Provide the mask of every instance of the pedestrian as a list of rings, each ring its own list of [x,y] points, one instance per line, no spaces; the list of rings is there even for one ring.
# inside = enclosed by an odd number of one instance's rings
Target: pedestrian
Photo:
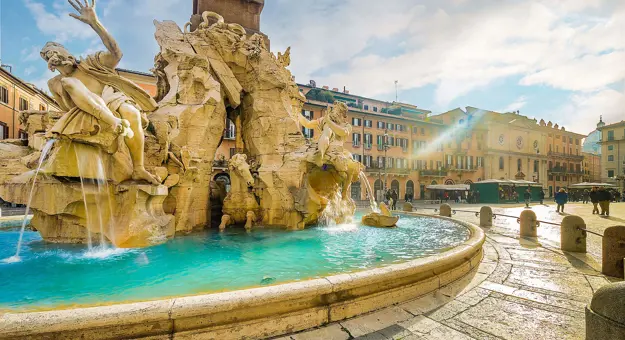
[[[601,216],[609,216],[609,208],[612,197],[611,193],[607,190],[604,189],[606,188],[601,187],[598,192],[598,195],[599,205],[601,209]]]
[[[448,192],[444,192],[444,198],[447,203],[449,200],[449,196]]]
[[[526,206],[528,209],[531,202],[531,190],[527,188],[524,194],[524,198]]]
[[[385,203],[388,205],[386,206],[391,206],[391,191],[392,190],[388,189],[385,194]]]
[[[396,210],[397,209],[397,205],[398,195],[397,191],[394,189],[393,189],[391,194],[392,202],[392,210]]]
[[[519,195],[517,191],[514,191],[513,193],[513,197],[516,203],[519,203]]]
[[[476,204],[480,203],[480,193],[478,189],[475,194],[475,202]]]
[[[599,214],[598,203],[599,205],[599,193],[597,189],[597,187],[593,187],[590,192],[589,195],[590,201],[593,205],[593,209],[592,214]]]
[[[540,204],[542,205],[544,204],[545,194],[544,190],[541,190],[539,194]]]
[[[589,199],[589,193],[587,189],[585,191],[584,189],[583,196],[583,203],[586,204],[588,203]]]
[[[555,200],[557,204],[557,212],[559,212],[563,213],[564,211],[564,205],[567,203],[568,199],[568,195],[565,190],[564,188],[561,188],[557,194],[555,196]]]

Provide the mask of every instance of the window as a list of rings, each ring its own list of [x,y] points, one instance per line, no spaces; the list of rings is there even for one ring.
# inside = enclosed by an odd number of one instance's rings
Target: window
[[[373,157],[371,156],[365,156],[364,159],[364,165],[367,167],[371,167]]]
[[[27,140],[28,138],[28,133],[25,131],[21,129],[18,132],[18,138],[22,140]]]
[[[447,155],[446,160],[446,167],[450,167],[452,164],[453,160],[452,155]]]
[[[477,167],[480,168],[482,167],[482,157],[477,157]]]
[[[364,134],[364,144],[366,148],[371,148],[372,142],[372,135],[368,133]]]
[[[608,141],[613,141],[614,139],[614,130],[610,130],[612,131],[608,131]]]
[[[614,155],[608,155],[608,160],[609,162],[613,162],[614,160]]]
[[[385,123],[381,121],[378,121],[377,125],[378,129],[384,129],[385,127]]]
[[[364,105],[364,110],[369,110],[369,106],[368,105]]]
[[[4,86],[0,86],[0,102],[7,104],[8,104],[9,100],[9,96],[8,89]]]
[[[27,100],[21,97],[20,98],[19,105],[20,111],[28,110],[29,108],[29,104]]]
[[[614,175],[614,170],[609,170],[607,171],[608,175],[608,178],[612,178],[616,177]]]
[[[394,146],[395,144],[395,138],[391,136],[389,136],[388,139],[388,145],[390,146]]]
[[[400,124],[396,124],[396,130],[402,132],[404,131],[404,126]]]
[[[517,161],[517,171],[521,172],[522,168],[522,161],[523,160],[519,159]]]
[[[580,140],[576,138],[575,140],[575,144],[578,145],[580,145]]]
[[[373,109],[374,112],[378,112],[378,107],[374,106]]]
[[[440,161],[436,161],[436,169],[438,170],[442,169],[442,162]]]
[[[360,146],[361,138],[361,134],[359,133],[353,133],[352,136],[353,146],[356,147]]]
[[[499,170],[504,170],[504,159],[505,158],[501,157],[499,159]]]
[[[386,128],[389,130],[394,130],[395,126],[395,124],[391,123],[386,123]]]
[[[426,129],[422,128],[419,130],[421,131],[421,135],[425,135],[425,130]]]
[[[391,157],[389,157],[387,161],[388,162],[387,165],[388,168],[394,168],[394,159]]]
[[[572,144],[573,142],[573,141],[572,137],[569,137],[569,144]]]
[[[537,173],[539,172],[538,168],[539,170],[539,162],[541,161],[535,160],[534,163],[534,167],[533,172]]]
[[[378,161],[378,168],[384,168],[385,164],[386,161],[384,157],[380,156],[379,155],[377,159]]]
[[[607,148],[608,151],[613,151],[614,149],[614,145],[609,145]]]
[[[353,158],[354,160],[362,163],[362,156],[358,154],[353,154]]]
[[[41,104],[39,106],[39,110],[42,111],[46,111],[46,109],[45,105]]]
[[[368,128],[371,128],[372,126],[372,121],[370,120],[364,120],[364,126]]]
[[[562,137],[562,141],[566,143],[567,139],[567,137],[563,135]]]
[[[224,138],[227,139],[234,139],[235,137],[235,124],[229,119],[227,119],[226,122],[226,127],[224,133]]]
[[[363,121],[359,118],[354,118],[356,117],[352,118],[352,126],[357,127],[361,126],[361,122]]]
[[[0,139],[7,139],[9,134],[8,127],[5,123],[1,122],[0,123]]]
[[[313,138],[314,136],[314,130],[303,127],[302,126],[302,131],[303,135],[307,138]],[[302,114],[306,119],[310,120],[314,119],[314,112],[312,111],[306,110],[302,110]]]
[[[560,175],[556,176],[556,181],[560,181],[560,176],[558,176]]]

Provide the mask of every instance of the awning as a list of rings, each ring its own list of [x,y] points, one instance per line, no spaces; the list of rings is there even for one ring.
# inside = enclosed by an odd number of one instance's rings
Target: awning
[[[607,183],[596,183],[584,182],[582,183],[574,184],[569,187],[572,188],[583,188],[602,187],[616,187],[615,185]]]
[[[469,191],[470,189],[470,185],[464,184],[455,184],[453,185],[430,185],[426,186],[426,189],[431,190],[437,190],[456,191]]]
[[[492,179],[488,180],[484,180],[473,184],[479,184],[496,183],[502,185],[507,185],[512,186],[510,185],[521,186],[538,186],[542,187],[543,186],[539,183],[523,180],[503,180]]]

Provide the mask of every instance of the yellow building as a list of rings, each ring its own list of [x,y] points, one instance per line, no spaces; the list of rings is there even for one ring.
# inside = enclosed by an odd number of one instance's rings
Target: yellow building
[[[579,183],[584,181],[584,179],[582,141],[587,136],[580,134],[568,131],[563,127],[559,127],[558,124],[553,125],[552,122],[545,123],[542,119],[540,125],[540,130],[547,133],[547,138],[548,170],[549,176],[548,181],[549,195],[550,197],[561,188],[567,188],[573,184]]]
[[[601,156],[597,154],[582,152],[583,158],[583,171],[584,169],[583,181],[586,182],[598,183],[601,182]]]
[[[49,110],[56,111],[60,110],[58,106],[52,98],[43,91],[15,76],[10,72],[0,67],[0,139],[13,139],[15,138],[24,139],[28,138],[27,134],[22,129],[19,122],[19,112],[26,110],[34,110],[45,111]]]
[[[601,138],[600,142],[601,146],[601,164],[602,173],[601,178],[603,182],[614,184],[618,186],[621,190],[625,190],[625,121],[603,126],[598,128],[601,133]]]

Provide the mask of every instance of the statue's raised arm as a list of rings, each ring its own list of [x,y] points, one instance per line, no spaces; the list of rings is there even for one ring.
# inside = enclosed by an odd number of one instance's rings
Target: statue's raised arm
[[[79,14],[71,13],[69,15],[78,20],[91,26],[101,39],[108,52],[102,52],[100,56],[101,62],[106,66],[114,69],[119,63],[123,55],[123,54],[116,41],[101,23],[98,18],[96,12],[96,0],[91,0],[91,5],[87,4],[89,0],[83,0],[85,4],[81,4],[80,0],[68,0],[69,4],[76,9]]]

